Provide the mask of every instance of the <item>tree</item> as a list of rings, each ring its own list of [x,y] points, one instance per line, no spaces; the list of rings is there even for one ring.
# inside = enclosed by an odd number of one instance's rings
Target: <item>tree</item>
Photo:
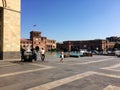
[[[120,50],[120,43],[117,43],[115,44],[113,49],[115,50],[117,50],[115,49]]]

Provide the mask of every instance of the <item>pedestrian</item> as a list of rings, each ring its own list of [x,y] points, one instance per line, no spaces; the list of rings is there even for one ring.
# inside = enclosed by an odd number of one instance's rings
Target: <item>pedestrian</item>
[[[37,61],[37,51],[35,50],[33,50],[33,57],[34,61]]]
[[[64,52],[62,50],[60,57],[60,59],[61,57],[60,62],[63,62],[64,58]]]
[[[45,51],[43,47],[40,53],[41,53],[41,58],[42,62],[44,62],[45,56]]]
[[[24,61],[24,55],[25,49],[21,48],[21,61]]]

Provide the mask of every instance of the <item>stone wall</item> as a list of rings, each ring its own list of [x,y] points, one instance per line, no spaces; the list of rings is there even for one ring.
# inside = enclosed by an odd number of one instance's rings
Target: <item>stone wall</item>
[[[3,38],[2,36],[3,43],[2,41],[3,48],[2,46],[2,51],[0,51],[1,55],[0,53],[0,59],[20,59],[20,0],[13,0],[15,1],[10,0],[6,0],[6,5],[4,7],[3,6],[3,4],[0,4],[1,5],[0,7],[1,7],[3,7],[3,26],[1,27],[3,27],[2,30],[3,31],[2,34]]]

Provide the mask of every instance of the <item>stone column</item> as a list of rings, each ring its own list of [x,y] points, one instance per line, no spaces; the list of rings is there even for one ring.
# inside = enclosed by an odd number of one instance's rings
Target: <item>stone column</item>
[[[0,58],[1,60],[8,59],[20,59],[20,0],[1,0],[0,3],[1,3],[0,6],[1,9],[0,10],[2,10],[2,13],[0,13],[2,15],[2,19],[0,19],[0,36],[1,34],[0,39],[1,37],[0,42],[1,42],[0,45]]]

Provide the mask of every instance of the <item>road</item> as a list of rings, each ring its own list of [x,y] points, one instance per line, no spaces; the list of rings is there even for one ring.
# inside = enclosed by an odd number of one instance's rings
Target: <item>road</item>
[[[41,62],[40,60],[36,62],[22,62],[14,60],[8,60],[0,61],[0,90],[120,90],[120,58],[114,57],[116,56],[101,56],[93,55],[93,57],[89,57],[69,58],[65,58],[63,63],[59,61],[60,59],[61,58],[51,57],[46,57],[45,62]]]

